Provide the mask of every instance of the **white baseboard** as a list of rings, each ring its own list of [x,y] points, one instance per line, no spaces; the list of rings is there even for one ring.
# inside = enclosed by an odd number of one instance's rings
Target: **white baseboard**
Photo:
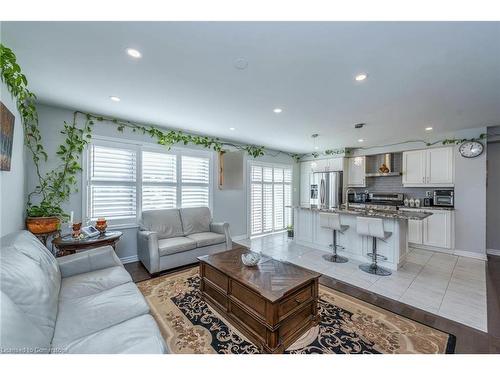
[[[487,254],[498,256],[500,256],[500,250],[496,249],[487,249]]]
[[[487,261],[487,257],[486,254],[481,253],[477,252],[464,251],[460,250],[454,250],[453,253],[454,255],[466,257]]]
[[[131,256],[120,258],[121,262],[124,264],[130,263],[138,261],[138,256],[136,255],[132,255],[134,256]]]
[[[246,234],[242,234],[244,235],[240,235],[232,237],[232,240],[236,241],[241,240],[247,239],[248,237],[248,235]]]
[[[466,257],[483,260],[483,261],[487,261],[487,257],[486,254],[479,252],[464,251],[462,250],[443,248],[437,247],[424,245],[409,243],[409,247],[413,248],[438,252],[459,256]],[[500,250],[499,253],[500,256]]]

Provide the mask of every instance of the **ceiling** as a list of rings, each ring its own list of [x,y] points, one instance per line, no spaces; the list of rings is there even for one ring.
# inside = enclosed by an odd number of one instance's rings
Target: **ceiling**
[[[34,92],[42,103],[66,107],[215,136],[292,152],[312,152],[315,145],[322,150],[327,148],[369,146],[430,137],[423,128],[433,126],[432,135],[463,129],[500,124],[500,23],[470,22],[101,22],[2,22],[2,42],[14,50]],[[133,59],[124,52],[129,46],[142,52],[142,59]],[[240,57],[249,63],[245,69],[236,69],[234,63]],[[369,73],[364,82],[356,82],[353,77],[360,72]],[[362,130],[354,130],[354,123],[367,123]],[[108,98],[114,94],[122,100],[116,104]],[[272,111],[277,107],[284,109],[279,115]],[[315,144],[310,136],[319,133]]]

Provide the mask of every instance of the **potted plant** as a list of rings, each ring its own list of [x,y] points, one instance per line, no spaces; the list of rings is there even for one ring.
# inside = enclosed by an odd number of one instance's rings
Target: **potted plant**
[[[34,234],[41,234],[54,232],[60,228],[61,220],[67,217],[60,207],[51,205],[46,202],[42,202],[38,205],[30,205],[27,210],[26,226],[28,230]]]
[[[289,225],[286,227],[288,238],[293,238],[294,236],[294,230],[293,225]]]
[[[61,221],[69,217],[60,206],[69,199],[70,194],[76,190],[77,175],[81,170],[79,159],[84,148],[91,136],[91,130],[94,121],[88,115],[82,128],[76,127],[76,112],[71,123],[64,122],[64,129],[60,132],[64,137],[64,141],[58,148],[56,153],[59,163],[55,168],[44,174],[41,171],[41,163],[47,161],[48,157],[43,145],[40,130],[38,126],[38,116],[35,103],[36,97],[28,88],[28,82],[20,67],[17,63],[15,53],[0,42],[0,78],[16,102],[17,109],[21,117],[24,132],[25,144],[30,153],[34,163],[36,176],[38,180],[38,184],[28,196],[27,203],[27,212],[26,227],[34,234],[48,233],[59,229]],[[33,197],[37,197],[37,204],[32,203]]]

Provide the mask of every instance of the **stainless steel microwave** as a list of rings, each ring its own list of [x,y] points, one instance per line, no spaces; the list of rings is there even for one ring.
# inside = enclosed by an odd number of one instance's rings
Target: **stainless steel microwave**
[[[436,190],[434,191],[433,200],[433,204],[434,206],[438,206],[453,207],[454,205],[454,191],[452,190]]]

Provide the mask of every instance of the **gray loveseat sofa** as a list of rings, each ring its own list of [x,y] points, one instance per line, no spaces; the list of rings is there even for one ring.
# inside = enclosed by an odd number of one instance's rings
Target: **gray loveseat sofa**
[[[197,262],[197,257],[231,249],[232,245],[228,223],[213,223],[210,211],[207,207],[197,207],[193,208],[169,209],[143,211],[138,238],[138,258],[152,275],[161,271]]]
[[[0,262],[0,353],[166,353],[166,347],[156,323],[151,315],[146,301],[110,246],[98,248],[56,259],[41,243],[37,238],[27,231],[20,231],[1,237]]]

